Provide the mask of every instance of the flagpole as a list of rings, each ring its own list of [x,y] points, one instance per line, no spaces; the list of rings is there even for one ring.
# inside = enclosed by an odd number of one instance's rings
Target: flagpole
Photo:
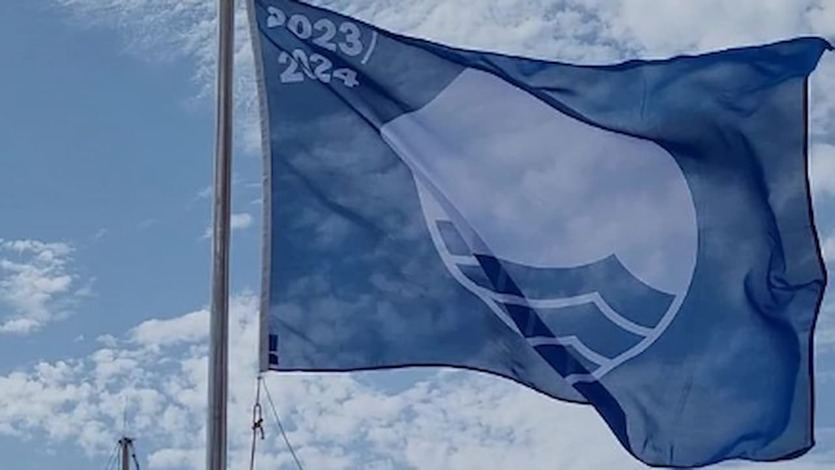
[[[226,470],[227,442],[228,355],[229,256],[230,234],[232,140],[233,126],[233,66],[234,44],[234,0],[217,0],[218,30],[216,133],[213,203],[213,239],[212,253],[213,257],[208,386],[207,470]]]

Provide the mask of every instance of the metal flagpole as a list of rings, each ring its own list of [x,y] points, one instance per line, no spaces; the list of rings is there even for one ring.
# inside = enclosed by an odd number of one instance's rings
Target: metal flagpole
[[[228,372],[228,329],[229,253],[231,198],[231,173],[233,118],[233,86],[234,22],[234,0],[217,0],[218,18],[218,52],[215,166],[214,170],[213,239],[212,253],[213,257],[208,389],[207,470],[226,470]]]

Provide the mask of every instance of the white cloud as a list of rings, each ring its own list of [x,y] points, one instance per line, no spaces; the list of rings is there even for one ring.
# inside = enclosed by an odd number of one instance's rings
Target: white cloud
[[[482,0],[475,6],[471,0],[425,0],[413,2],[394,2],[386,0],[314,0],[310,2],[369,21],[396,32],[424,37],[459,46],[585,63],[604,63],[644,56],[659,57],[771,41],[804,34],[822,35],[835,41],[835,5],[825,0],[708,0],[683,2],[658,2],[654,0]],[[214,0],[51,0],[74,16],[80,24],[105,26],[123,31],[128,50],[144,58],[167,60],[187,58],[193,61],[195,82],[203,99],[212,95],[214,82]],[[252,53],[249,46],[249,32],[242,2],[238,2],[238,16],[236,20],[235,78],[239,143],[251,154],[260,150],[260,134]],[[825,56],[819,72],[812,79],[815,102],[812,111],[816,132],[835,130],[835,60]]]
[[[815,335],[815,346],[820,359],[819,364],[828,359],[831,353],[835,353],[835,303],[832,292],[830,289],[825,297],[820,313]],[[830,237],[824,244],[824,250],[828,257],[829,262],[835,260],[835,237]],[[821,371],[819,375],[829,380],[835,379],[835,368]]]
[[[285,417],[291,439],[308,468],[348,469],[361,468],[442,468],[449,469],[506,468],[513,464],[532,469],[552,468],[556,462],[579,462],[585,469],[601,466],[638,467],[617,445],[589,408],[557,403],[515,384],[472,373],[439,371],[403,390],[386,392],[368,385],[362,375],[268,375],[267,381]],[[75,443],[91,455],[100,456],[110,450],[121,424],[122,402],[129,402],[130,431],[138,437],[152,468],[202,468],[203,455],[206,366],[205,336],[208,312],[204,309],[171,319],[146,321],[132,329],[119,348],[103,348],[82,359],[39,364],[28,370],[0,376],[0,432],[29,440],[44,433],[51,443],[66,442]],[[245,468],[249,441],[249,422],[256,366],[257,298],[246,295],[234,298],[231,303],[230,452],[233,469]],[[265,414],[268,439],[260,443],[259,464],[264,468],[292,468],[270,415]],[[570,450],[578,445],[599,444],[597,452],[578,459]],[[408,381],[410,372],[389,372],[390,379]]]
[[[242,231],[251,227],[254,221],[254,219],[250,213],[234,213],[230,215],[230,229],[233,231]],[[202,239],[210,239],[212,236],[213,228],[210,224],[205,230]]]
[[[145,450],[185,447],[190,450],[202,447],[205,403],[206,353],[204,344],[207,311],[202,310],[167,320],[151,320],[141,323],[121,339],[107,336],[100,339],[106,346],[83,358],[39,364],[26,370],[0,376],[0,432],[28,439],[44,433],[53,442],[73,442],[92,455],[97,455],[110,450],[117,432],[121,429],[123,403],[128,402],[131,431],[140,437]],[[252,346],[256,299],[250,295],[234,299],[231,304],[233,351],[247,350],[248,360],[240,364],[250,379],[254,372],[254,350]],[[233,374],[237,389],[250,396],[251,380],[246,386],[234,367]],[[232,355],[239,360],[240,351]],[[245,397],[235,397],[242,402]]]
[[[213,192],[213,186],[209,185],[199,190],[194,199],[197,200],[210,200],[212,196]]]
[[[835,351],[835,325],[821,325],[816,332],[816,347],[819,352],[830,352]],[[834,373],[829,372],[831,376]]]
[[[230,223],[232,230],[241,230],[246,229],[252,226],[253,221],[253,217],[248,213],[233,213],[231,217]]]
[[[819,196],[835,196],[835,146],[825,143],[815,143],[811,149],[811,160],[810,169],[812,190]]]
[[[51,0],[56,5],[62,8],[72,16],[75,22],[83,27],[98,26],[116,29],[122,32],[128,51],[146,59],[167,61],[191,59],[194,66],[193,78],[199,89],[197,98],[204,99],[212,96],[215,76],[215,0]],[[243,2],[238,2],[238,15],[236,22],[235,66],[237,71],[234,85],[238,107],[238,135],[244,137],[239,141],[245,149],[253,153],[260,149],[260,126],[256,113],[255,83],[252,79],[254,67],[249,41],[248,24],[243,9]]]
[[[95,342],[107,348],[115,348],[118,344],[118,339],[114,336],[109,334],[105,334],[97,337]]]
[[[88,294],[90,289],[89,284],[79,288],[79,279],[72,267],[72,247],[64,243],[47,243],[35,240],[0,240],[0,333],[29,334],[41,328],[45,325],[68,315],[79,298]]]
[[[821,247],[823,252],[824,258],[827,263],[835,262],[835,235],[824,238],[821,242]]]
[[[796,0],[792,1],[778,0],[705,0],[685,2],[658,2],[651,0],[621,0],[612,4],[607,11],[610,22],[618,28],[621,35],[633,38],[650,54],[666,54],[677,52],[723,48],[734,45],[768,42],[797,35],[802,32],[815,32],[807,16],[807,10],[817,2],[813,0]],[[699,21],[708,18],[712,21]]]
[[[144,346],[151,347],[171,346],[181,342],[191,343],[198,342],[205,338],[208,330],[208,311],[203,309],[173,319],[163,320],[149,320],[139,325],[130,332],[131,341]]]

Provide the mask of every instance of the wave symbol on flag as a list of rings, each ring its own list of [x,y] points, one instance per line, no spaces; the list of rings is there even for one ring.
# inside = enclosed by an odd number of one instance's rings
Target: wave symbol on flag
[[[467,68],[425,107],[397,118],[383,126],[380,133],[412,171],[429,233],[447,270],[463,286],[482,300],[509,328],[521,335],[536,352],[570,383],[594,381],[651,346],[670,325],[686,296],[696,264],[697,232],[695,209],[686,179],[671,154],[653,142],[602,129],[569,116],[528,93],[491,74]]]

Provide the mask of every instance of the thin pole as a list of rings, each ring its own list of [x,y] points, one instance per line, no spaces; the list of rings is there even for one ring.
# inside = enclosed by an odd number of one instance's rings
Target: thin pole
[[[207,470],[226,470],[228,371],[229,241],[230,233],[232,140],[233,124],[233,87],[234,21],[234,0],[217,0],[218,18],[218,54],[215,163],[214,174],[212,299],[211,304],[208,393],[207,458]]]

